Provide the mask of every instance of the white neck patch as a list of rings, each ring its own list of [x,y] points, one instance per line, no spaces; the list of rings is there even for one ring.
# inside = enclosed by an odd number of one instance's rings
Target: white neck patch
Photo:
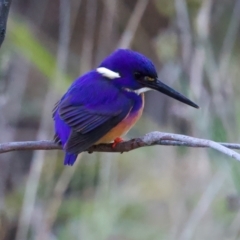
[[[153,89],[146,87],[142,87],[144,88],[141,88],[137,90],[133,90],[126,88],[124,89],[129,92],[133,92],[137,94],[137,95],[141,95],[140,94],[151,90]]]
[[[151,90],[153,89],[146,87],[141,88],[140,89],[133,91],[137,94],[140,95],[140,94]]]
[[[120,76],[118,72],[115,72],[111,70],[104,67],[99,67],[101,68],[97,68],[96,71],[101,74],[101,75],[110,79],[120,78]]]

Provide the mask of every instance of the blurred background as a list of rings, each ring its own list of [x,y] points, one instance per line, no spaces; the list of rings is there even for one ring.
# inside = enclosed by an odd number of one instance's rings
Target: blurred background
[[[240,70],[240,0],[70,0],[12,0],[6,38],[0,50],[0,142],[52,139],[53,133],[52,108],[74,79],[92,68],[96,68],[102,59],[118,47],[129,48],[143,53],[153,60],[158,70],[161,80],[190,98],[202,107],[199,111],[157,93],[151,92],[146,94],[146,106],[143,117],[125,138],[140,136],[151,131],[172,132],[210,139],[217,141],[240,142],[240,86],[239,82]],[[72,167],[63,167],[63,153],[59,151],[20,151],[0,155],[0,240],[50,239],[113,240],[183,240],[224,239],[233,240],[240,239],[240,164],[231,159],[212,150],[161,146],[156,146],[139,149],[125,154],[96,153],[80,155],[76,164]]]

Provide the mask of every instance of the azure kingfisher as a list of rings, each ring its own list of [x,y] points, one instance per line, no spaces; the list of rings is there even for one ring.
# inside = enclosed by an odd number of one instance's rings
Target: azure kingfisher
[[[93,145],[103,143],[108,143],[113,142],[113,147],[121,140],[120,136],[125,135],[134,124],[135,124],[142,114],[144,106],[144,92],[151,90],[156,90],[193,107],[198,108],[198,106],[187,98],[159,80],[155,67],[151,60],[139,53],[128,49],[118,49],[103,60],[99,67],[88,72],[74,81],[62,98],[58,101],[53,110],[53,117],[55,125],[55,142],[62,146],[65,153],[64,165],[73,165],[76,160],[78,154],[86,150]]]

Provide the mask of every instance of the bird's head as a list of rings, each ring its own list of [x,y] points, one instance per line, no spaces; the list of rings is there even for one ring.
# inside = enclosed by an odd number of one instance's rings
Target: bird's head
[[[98,72],[111,81],[116,85],[121,88],[127,91],[131,91],[139,94],[145,92],[149,90],[156,90],[173,98],[180,101],[193,107],[198,108],[198,106],[187,98],[162,82],[158,78],[157,72],[154,65],[151,60],[139,53],[128,49],[118,49],[106,58],[103,61],[97,69],[97,73]]]

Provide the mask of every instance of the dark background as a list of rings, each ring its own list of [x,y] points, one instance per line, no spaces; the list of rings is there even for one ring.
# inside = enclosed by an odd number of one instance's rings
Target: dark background
[[[145,54],[154,61],[162,81],[186,95],[202,107],[199,111],[154,92],[146,93],[146,105],[143,117],[125,138],[140,136],[151,131],[173,132],[220,141],[239,142],[240,124],[240,80],[240,0],[234,0],[97,0],[12,0],[6,38],[0,50],[0,142],[51,139],[53,135],[53,123],[51,117],[51,110],[56,102],[75,78],[98,65],[103,58],[118,47],[130,48]],[[240,164],[229,158],[211,150],[160,146],[142,148],[129,153],[119,154],[93,153],[80,155],[76,164],[72,167],[63,167],[63,153],[59,151],[30,151],[14,152],[0,155],[0,240],[48,239],[113,240],[184,240],[223,239],[234,240],[240,238]]]

